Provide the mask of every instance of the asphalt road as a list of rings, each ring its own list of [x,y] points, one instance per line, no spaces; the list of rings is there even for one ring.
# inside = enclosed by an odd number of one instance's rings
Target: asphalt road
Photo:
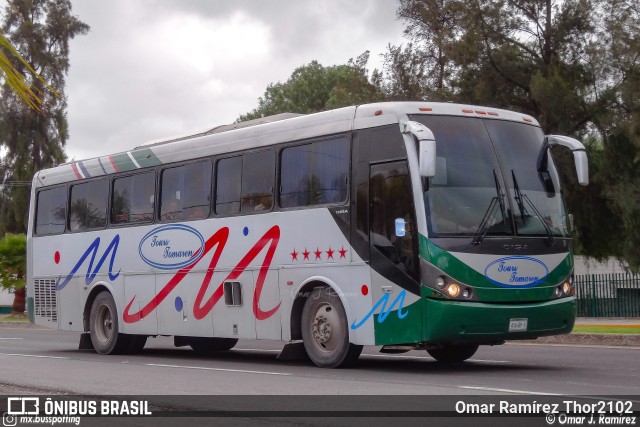
[[[640,395],[640,348],[629,347],[625,348],[532,344],[509,344],[493,347],[481,347],[474,357],[461,366],[443,366],[435,362],[426,352],[414,351],[398,355],[383,355],[374,347],[366,347],[356,368],[334,370],[321,369],[305,361],[284,361],[275,359],[283,344],[278,342],[240,341],[234,350],[210,356],[197,355],[187,348],[174,348],[172,338],[151,338],[142,353],[135,355],[105,356],[86,350],[77,350],[78,334],[49,330],[0,327],[0,395],[18,386],[35,390],[76,394],[125,395],[401,395],[593,395],[597,396]]]

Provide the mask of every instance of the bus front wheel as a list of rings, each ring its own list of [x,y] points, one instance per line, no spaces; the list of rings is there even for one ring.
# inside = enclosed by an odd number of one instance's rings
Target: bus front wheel
[[[302,314],[302,336],[305,349],[309,357],[317,366],[327,368],[335,368],[347,365],[356,361],[362,350],[362,346],[354,345],[349,342],[349,332],[347,318],[344,308],[338,296],[328,288],[316,288],[306,300]]]
[[[131,338],[127,335],[119,333],[119,324],[117,311],[115,302],[112,296],[109,292],[104,291],[97,295],[93,302],[90,314],[90,337],[95,350],[100,354],[119,354],[127,351],[131,344]]]
[[[460,345],[456,346],[445,346],[441,348],[431,349],[427,350],[430,356],[442,363],[460,363],[470,358],[475,354],[479,347],[478,345]]]

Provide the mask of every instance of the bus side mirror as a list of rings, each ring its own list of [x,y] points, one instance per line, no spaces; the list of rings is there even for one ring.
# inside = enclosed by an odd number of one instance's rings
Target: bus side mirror
[[[419,171],[421,177],[434,177],[436,174],[436,140],[419,140]]]
[[[549,148],[555,145],[560,145],[568,148],[572,151],[579,185],[585,186],[589,184],[589,180],[588,159],[584,145],[578,140],[566,136],[556,135],[546,135],[541,154],[538,161],[538,171],[545,171],[547,167],[548,148]]]
[[[410,121],[404,124],[404,132],[413,135],[418,142],[419,172],[420,176],[427,178],[434,177],[436,174],[436,142],[432,131],[421,123]]]

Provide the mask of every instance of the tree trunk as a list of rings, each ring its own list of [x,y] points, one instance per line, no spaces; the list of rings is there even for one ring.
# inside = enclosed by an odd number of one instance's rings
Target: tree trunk
[[[20,315],[24,315],[25,309],[25,305],[26,289],[27,288],[23,287],[15,290],[14,297],[14,301],[12,307],[12,316]]]

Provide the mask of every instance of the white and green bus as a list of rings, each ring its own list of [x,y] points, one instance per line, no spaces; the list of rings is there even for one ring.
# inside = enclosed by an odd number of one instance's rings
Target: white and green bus
[[[303,345],[312,362],[321,367],[340,367],[357,359],[364,345],[381,346],[384,353],[423,349],[440,362],[460,362],[471,357],[479,346],[571,332],[576,308],[569,223],[550,146],[562,145],[573,151],[579,183],[588,183],[587,158],[582,143],[567,137],[543,134],[535,118],[504,110],[446,103],[401,102],[364,105],[307,115],[284,115],[216,128],[203,133],[145,145],[126,152],[69,163],[38,172],[33,178],[28,233],[28,310],[32,323],[81,333],[81,345],[105,354],[140,352],[149,336],[173,336],[176,346],[188,345],[197,351],[230,350],[239,339],[268,339]]]

